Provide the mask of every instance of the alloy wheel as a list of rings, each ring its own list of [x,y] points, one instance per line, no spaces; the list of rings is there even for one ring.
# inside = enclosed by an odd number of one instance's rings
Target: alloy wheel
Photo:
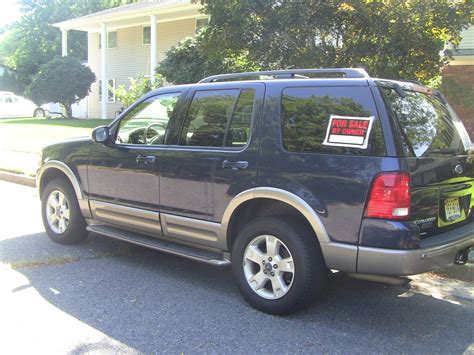
[[[293,283],[295,271],[293,258],[287,246],[281,240],[274,236],[270,235],[260,235],[253,239],[247,246],[244,253],[243,262],[243,266],[245,277],[252,290],[260,296],[266,299],[278,299],[286,295],[289,291]]]
[[[61,234],[65,232],[69,224],[70,220],[70,211],[69,202],[66,197],[62,192],[58,190],[53,190],[50,194],[47,200],[46,209],[46,215],[49,226],[53,232],[57,234]]]

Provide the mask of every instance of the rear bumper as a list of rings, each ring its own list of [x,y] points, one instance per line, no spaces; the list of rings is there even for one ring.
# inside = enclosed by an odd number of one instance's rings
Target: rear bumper
[[[461,250],[469,247],[474,246],[474,221],[459,228],[422,240],[420,244],[420,249],[410,250],[403,250],[379,248],[359,246],[358,250],[357,267],[357,272],[371,274],[399,276],[416,274],[438,269],[445,268],[453,264],[457,253]]]

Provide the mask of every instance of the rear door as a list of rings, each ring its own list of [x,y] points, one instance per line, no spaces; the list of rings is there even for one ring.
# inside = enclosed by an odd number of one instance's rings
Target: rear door
[[[167,148],[162,160],[160,183],[160,211],[165,235],[214,247],[219,242],[216,235],[208,230],[213,225],[198,221],[220,222],[225,209],[231,199],[240,192],[255,186],[257,170],[258,124],[263,102],[264,84],[258,83],[224,83],[197,86],[188,93],[188,108],[182,112],[182,123],[174,138],[174,143]]]
[[[425,90],[416,91],[406,90],[402,92],[389,88],[382,88],[383,95],[395,122],[398,126],[401,144],[411,176],[412,192],[412,218],[420,228],[422,237],[427,237],[445,230],[462,225],[473,219],[474,195],[474,157],[471,150],[472,144],[462,123],[450,107],[442,97]]]

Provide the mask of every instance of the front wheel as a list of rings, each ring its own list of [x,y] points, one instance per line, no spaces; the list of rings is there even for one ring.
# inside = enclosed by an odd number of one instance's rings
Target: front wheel
[[[287,314],[303,308],[309,305],[325,290],[327,281],[327,271],[319,244],[313,232],[307,226],[297,219],[277,217],[263,217],[250,222],[239,234],[232,250],[232,267],[240,292],[248,303],[255,308],[270,314]]]
[[[42,216],[44,227],[49,238],[58,243],[63,244],[72,244],[79,243],[87,237],[86,224],[79,207],[74,190],[69,183],[62,179],[55,179],[48,183],[44,191],[41,199],[42,205]]]

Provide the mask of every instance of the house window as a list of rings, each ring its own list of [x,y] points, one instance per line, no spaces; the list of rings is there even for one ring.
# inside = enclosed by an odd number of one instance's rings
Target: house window
[[[116,48],[117,46],[117,31],[107,32],[108,38],[108,48]]]
[[[149,26],[144,26],[143,28],[142,37],[143,39],[142,44],[146,45],[151,43],[151,27]]]
[[[107,102],[109,103],[113,103],[116,101],[115,94],[115,79],[109,79],[108,82],[108,98]],[[102,82],[103,81],[99,80],[99,102],[102,102]]]
[[[117,46],[117,31],[110,31],[112,32],[107,32],[107,48],[116,48]],[[101,49],[101,35],[99,32],[99,49]]]
[[[198,18],[200,19],[196,19],[196,23],[195,25],[196,29],[196,33],[200,31],[202,29],[208,25],[209,21],[209,19],[207,18]]]

